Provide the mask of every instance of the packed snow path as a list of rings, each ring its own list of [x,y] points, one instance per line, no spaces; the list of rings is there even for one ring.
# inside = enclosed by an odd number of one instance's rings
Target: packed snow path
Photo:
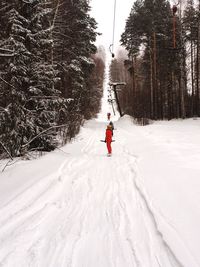
[[[155,210],[149,199],[142,181],[139,176],[138,169],[139,156],[133,152],[131,140],[135,138],[134,143],[144,140],[135,126],[134,132],[129,132],[123,124],[119,124],[115,133],[116,141],[113,145],[113,154],[111,158],[106,157],[106,146],[98,140],[104,138],[105,123],[90,121],[82,131],[75,142],[58,151],[51,153],[51,159],[48,155],[34,162],[36,169],[32,170],[35,175],[41,171],[41,160],[45,173],[31,180],[27,175],[28,182],[24,180],[23,187],[17,188],[12,195],[6,196],[1,203],[0,232],[0,266],[13,267],[113,267],[193,267],[199,266],[189,249],[186,248],[182,239],[177,237],[178,233],[161,212]],[[162,228],[163,220],[174,236],[174,242],[170,242]],[[16,168],[25,168],[29,163],[19,163]],[[179,256],[184,252],[184,257]]]

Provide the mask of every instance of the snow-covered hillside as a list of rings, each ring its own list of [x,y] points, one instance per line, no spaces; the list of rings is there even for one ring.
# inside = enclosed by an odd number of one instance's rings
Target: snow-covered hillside
[[[192,120],[164,122],[158,122],[143,127],[134,125],[129,117],[125,117],[114,123],[117,129],[114,133],[113,156],[109,158],[106,155],[106,145],[99,140],[104,139],[106,123],[94,120],[85,124],[80,133],[74,142],[39,159],[32,161],[21,161],[6,169],[0,176],[0,266],[5,267],[141,267],[200,267],[200,207],[200,120]]]

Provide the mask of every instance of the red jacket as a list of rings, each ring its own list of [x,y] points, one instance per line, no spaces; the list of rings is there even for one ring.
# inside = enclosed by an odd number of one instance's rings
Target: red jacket
[[[112,130],[110,129],[106,129],[106,137],[105,141],[108,142],[112,142]]]

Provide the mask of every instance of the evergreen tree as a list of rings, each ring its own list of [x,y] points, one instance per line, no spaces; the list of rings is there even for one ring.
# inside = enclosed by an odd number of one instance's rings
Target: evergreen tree
[[[48,133],[48,135],[40,135],[40,133],[55,124],[55,108],[58,108],[59,100],[57,99],[59,92],[54,89],[54,80],[55,74],[48,55],[52,48],[52,41],[50,38],[50,25],[48,19],[48,14],[50,9],[45,7],[43,1],[34,0],[36,1],[13,1],[9,4],[1,3],[0,11],[1,12],[1,25],[5,30],[1,32],[1,37],[0,48],[3,52],[0,66],[1,76],[1,87],[2,95],[1,106],[3,110],[0,115],[1,117],[1,140],[11,155],[16,156],[21,154],[23,149],[36,148],[46,150],[52,149],[54,146],[52,141],[54,133]],[[12,51],[9,55],[5,52]],[[30,142],[33,138],[35,142]]]
[[[97,35],[95,20],[89,16],[89,1],[53,0],[48,1],[38,0],[13,0],[0,2],[0,93],[1,97],[0,102],[0,152],[4,151],[11,156],[21,155],[26,151],[31,149],[50,150],[56,147],[56,134],[61,133],[64,142],[71,138],[77,133],[84,118],[95,116],[99,109],[102,92],[102,84],[97,87],[99,79],[93,79],[92,75],[97,74],[97,58],[93,56],[97,50],[94,44]],[[59,124],[65,125],[64,130],[58,132]]]
[[[190,75],[189,80],[191,80],[190,86],[189,90],[191,90],[191,92],[189,92],[189,100],[190,98],[189,107],[190,111],[189,112],[190,116],[197,115],[198,115],[198,96],[197,91],[198,93],[197,76],[197,71],[195,71],[196,67],[197,60],[197,55],[196,50],[197,52],[198,34],[198,15],[197,11],[194,6],[194,1],[192,0],[188,0],[187,3],[186,7],[184,11],[183,23],[185,35],[185,45],[190,47],[189,48],[189,60],[190,64],[189,71]]]
[[[58,66],[60,81],[59,90],[61,90],[63,98],[71,99],[72,103],[71,104],[72,110],[69,109],[69,115],[62,117],[69,124],[71,129],[76,122],[78,128],[83,119],[88,117],[88,109],[93,108],[88,104],[93,102],[92,98],[91,91],[95,91],[90,86],[95,88],[95,84],[91,85],[91,74],[95,67],[94,61],[90,56],[96,52],[96,46],[93,44],[96,39],[97,32],[95,32],[96,26],[95,20],[88,14],[90,10],[89,1],[84,0],[78,1],[63,0],[61,8],[58,7],[54,17],[53,39],[54,41],[54,61]],[[76,119],[70,120],[74,115]]]
[[[1,126],[0,131],[1,141],[10,153],[11,155],[15,156],[20,153],[20,149],[25,140],[26,126],[31,128],[31,122],[27,118],[27,113],[24,107],[27,100],[26,94],[27,88],[29,66],[31,61],[31,55],[25,45],[25,40],[29,30],[28,31],[29,22],[25,17],[21,15],[22,7],[22,1],[12,1],[8,4],[3,1],[0,5],[1,29],[5,29],[1,33],[0,50],[2,51],[1,56],[0,72],[1,80],[1,111],[0,116]]]
[[[143,105],[147,109],[145,112],[145,116],[152,119],[158,119],[178,117],[185,117],[185,109],[184,97],[186,93],[185,81],[184,64],[183,58],[184,56],[184,48],[181,40],[181,24],[178,17],[176,15],[174,18],[176,22],[176,45],[174,48],[173,39],[174,32],[173,27],[173,20],[172,13],[169,2],[165,0],[160,1],[158,0],[137,0],[134,4],[126,24],[125,30],[121,38],[122,45],[126,48],[128,52],[130,65],[129,70],[131,73],[133,82],[132,83],[133,98],[132,103],[138,103],[139,106]],[[145,77],[142,86],[136,74],[140,73],[140,77]],[[136,69],[136,63],[138,60],[142,63],[139,66],[140,70]],[[136,105],[132,108],[136,111]],[[145,96],[142,99],[141,95]],[[139,116],[138,111],[136,116]],[[143,116],[144,114],[139,115]]]

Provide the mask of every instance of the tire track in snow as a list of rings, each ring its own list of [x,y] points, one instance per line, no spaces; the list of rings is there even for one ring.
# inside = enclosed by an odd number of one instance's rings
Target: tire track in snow
[[[148,219],[148,225],[152,225],[154,229],[154,233],[148,233],[151,234],[156,235],[158,240],[160,244],[162,244],[165,251],[168,256],[169,262],[171,265],[168,266],[177,267],[184,267],[184,266],[179,260],[176,256],[171,248],[165,240],[163,235],[160,231],[155,217],[153,212],[147,199],[145,194],[138,184],[137,169],[136,164],[137,166],[137,161],[134,154],[130,153],[126,148],[124,148],[124,152],[128,155],[127,160],[129,168],[132,174],[132,177],[133,185],[138,194],[140,198],[141,205],[144,209],[144,211],[141,207],[140,210],[145,218],[143,222],[147,222]],[[155,255],[156,260],[158,264],[158,266],[162,266],[162,264],[160,263],[157,255]]]
[[[113,209],[111,203],[108,207],[109,200],[111,195],[113,198],[113,188],[110,183],[104,183],[106,184],[101,183],[102,177],[103,179],[103,174],[98,171],[100,170],[95,170],[89,173],[91,175],[95,174],[93,178],[88,178],[87,182],[88,186],[88,190],[85,195],[86,196],[85,203],[83,203],[83,207],[79,207],[80,209],[79,213],[85,214],[80,219],[80,214],[78,214],[79,220],[83,221],[82,227],[78,237],[74,242],[73,250],[67,261],[67,266],[76,266],[77,257],[75,256],[79,251],[81,242],[85,241],[81,233],[85,235],[88,231],[87,223],[88,221],[87,217],[91,217],[91,212],[94,207],[94,202],[98,200],[96,194],[99,188],[101,199],[104,195],[104,197],[101,204],[102,208],[100,212],[102,216],[106,218],[106,224],[112,225],[112,229],[115,229],[114,223],[112,219]],[[90,138],[87,146],[87,157],[89,157],[89,163],[93,168],[92,152],[96,150],[92,148],[95,146]],[[110,248],[108,252],[110,256],[109,255],[110,261],[108,258],[109,264],[104,266],[117,266],[113,263],[114,261],[114,253],[112,253]],[[107,239],[109,243],[112,236],[116,235],[111,232],[105,239]],[[103,166],[100,165],[99,168],[101,171]],[[88,168],[84,166],[81,172],[84,172],[84,168]],[[98,188],[98,181],[100,186],[102,186]],[[94,266],[93,264],[88,266]],[[86,151],[85,148],[84,152]],[[103,266],[105,265],[100,265]]]
[[[56,189],[56,187],[60,187],[62,179],[61,179],[64,171],[67,172],[71,171],[72,168],[79,167],[79,161],[78,164],[76,159],[72,158],[73,159],[66,159],[60,167],[55,173],[50,176],[44,177],[43,179],[29,187],[27,190],[23,192],[12,200],[12,202],[7,204],[7,205],[2,207],[0,211],[3,216],[1,217],[0,221],[0,225],[1,229],[6,226],[7,228],[12,221],[16,222],[16,218],[19,217],[23,212],[23,216],[26,211],[31,209],[33,206],[37,206],[38,203],[43,196],[50,191],[52,191],[52,188]],[[22,204],[24,199],[28,200],[28,201],[24,207],[22,207],[21,202]],[[13,211],[10,215],[6,213],[9,210]],[[38,193],[34,195],[33,197],[31,193],[33,191]],[[37,190],[34,189],[37,188]],[[44,203],[47,204],[49,203]]]
[[[131,227],[131,222],[129,218],[125,201],[123,201],[123,196],[121,196],[121,192],[120,188],[123,186],[120,183],[120,181],[119,176],[121,179],[120,171],[123,166],[123,168],[125,167],[127,163],[124,161],[123,163],[118,161],[122,160],[121,159],[116,162],[116,166],[118,166],[118,172],[117,179],[118,191],[117,198],[118,196],[119,207],[121,211],[121,215],[122,213],[124,218],[125,224],[125,237],[131,251],[134,259],[135,265],[133,266],[141,267],[142,265],[138,257],[135,246],[130,237]]]
[[[117,263],[118,260],[116,256],[116,246],[121,257],[124,255],[121,253],[122,249],[122,247],[119,241],[118,236],[119,229],[120,225],[120,219],[121,217],[119,209],[116,204],[116,202],[113,196],[117,193],[116,191],[118,190],[117,186],[116,179],[114,176],[110,176],[112,177],[109,177],[109,184],[108,189],[106,193],[108,200],[104,202],[106,206],[105,209],[108,224],[111,224],[112,228],[109,232],[108,238],[108,242],[110,242],[109,254],[110,262],[110,266],[118,266]],[[112,239],[115,238],[115,241]],[[109,241],[113,240],[112,241],[112,242]]]
[[[6,239],[9,243],[9,240],[18,239],[22,230],[19,229],[26,229],[26,225],[33,223],[32,218],[40,213],[40,209],[43,210],[44,208],[47,212],[46,206],[48,205],[48,202],[52,203],[51,197],[46,199],[45,200],[45,195],[47,195],[53,191],[57,191],[57,186],[60,194],[60,190],[59,188],[62,183],[60,183],[63,175],[63,171],[69,171],[73,168],[75,168],[74,163],[75,159],[70,160],[66,159],[55,174],[51,175],[51,177],[47,177],[41,181],[31,186],[26,190],[16,197],[16,198],[1,209],[1,215],[3,210],[5,210],[5,216],[1,217],[1,222],[0,241],[3,245]],[[7,257],[12,254],[11,250],[3,260],[4,263]],[[44,198],[44,203],[41,208],[39,202]],[[28,200],[25,206],[23,205],[24,199]],[[8,210],[11,210],[12,213],[6,214]],[[31,193],[33,191],[38,193],[32,195]],[[51,206],[55,206],[56,202],[55,204],[54,200]],[[5,237],[4,231],[7,235]],[[33,227],[37,228],[37,225]],[[34,189],[37,187],[37,190]],[[36,218],[39,219],[39,217]]]
[[[36,183],[32,184],[31,186],[22,192],[11,201],[1,208],[0,212],[3,215],[0,220],[0,227],[2,227],[6,225],[12,221],[12,219],[16,220],[16,215],[17,217],[20,213],[24,213],[25,210],[30,208],[35,202],[38,199],[48,191],[52,186],[57,185],[57,180],[60,180],[60,176],[62,172],[62,170],[68,161],[68,159],[64,161],[60,168],[58,170],[58,174],[53,174],[50,176],[45,177],[41,180]],[[23,208],[21,207],[24,199],[28,200],[29,202]],[[37,194],[32,197],[32,196],[31,192],[36,190]],[[13,211],[10,215],[6,213],[9,210]],[[71,166],[71,161],[73,161],[73,159],[69,162],[69,166]],[[37,190],[34,189],[37,188]]]
[[[76,244],[80,238],[82,230],[82,227],[83,219],[81,218],[78,220],[75,219],[78,213],[80,216],[80,207],[74,203],[74,191],[79,187],[78,182],[83,182],[86,178],[84,171],[83,173],[79,175],[79,178],[75,178],[76,182],[72,181],[70,191],[71,189],[71,194],[68,195],[66,199],[66,203],[64,208],[61,210],[62,214],[60,214],[58,218],[57,217],[58,222],[62,222],[61,224],[56,231],[56,236],[60,236],[62,240],[63,246],[58,250],[57,253],[53,253],[54,256],[50,255],[50,261],[48,265],[49,266],[57,266],[57,264],[53,265],[51,265],[51,263],[56,262],[60,257],[62,254],[64,259],[61,262],[61,266],[65,266],[66,263],[68,267],[69,266],[72,266],[72,257],[74,249],[76,245]],[[78,227],[77,225],[78,230],[76,230],[76,237],[74,241],[72,242],[70,250],[72,250],[70,254],[69,258],[65,259],[64,255],[66,254],[65,251],[69,251],[69,246],[66,250],[66,239],[67,241],[69,235],[71,235],[71,231],[70,226],[72,226],[73,222],[71,221],[78,222]],[[53,235],[50,241],[50,242],[54,243],[54,237]],[[85,210],[81,213],[84,214]],[[72,171],[72,176],[74,175]],[[76,171],[76,175],[78,174]],[[74,220],[71,219],[74,218]]]
[[[138,156],[130,152],[129,149],[124,149],[130,160],[131,164],[130,169],[132,169],[132,173],[134,174],[135,172],[135,182],[143,195],[150,210],[155,220],[155,224],[158,229],[156,218],[158,217],[161,224],[168,228],[171,233],[175,236],[175,240],[177,241],[177,247],[179,247],[183,255],[183,253],[188,256],[185,257],[185,262],[184,264],[180,262],[174,253],[173,250],[165,240],[160,229],[157,230],[161,233],[161,235],[164,240],[163,240],[169,248],[169,254],[172,253],[177,260],[179,265],[182,266],[187,266],[192,263],[195,266],[199,266],[199,265],[196,260],[192,254],[190,249],[187,245],[183,240],[180,234],[176,228],[174,227],[173,222],[170,222],[169,218],[166,218],[162,212],[153,206],[146,193],[143,185],[141,179],[138,177],[137,172],[138,174],[137,167],[137,163],[139,159]],[[120,128],[120,130],[125,134],[122,136],[128,136],[127,140],[131,138],[133,138],[133,136],[130,132]],[[122,141],[123,147],[127,146],[127,142],[125,138]],[[142,132],[138,131],[136,135],[136,137],[141,134],[146,135]],[[168,248],[165,249],[168,250]],[[176,263],[175,266],[177,265]]]
[[[81,210],[82,205],[77,207],[77,203],[70,203],[71,200],[70,195],[67,200],[68,204],[65,208],[64,213],[66,214],[66,218],[59,231],[59,232],[64,233],[64,236],[67,241],[67,236],[70,235],[69,225],[69,221],[73,216],[74,220],[74,221],[78,222],[78,225],[76,229],[76,233],[71,244],[69,249],[69,244],[63,244],[63,248],[54,255],[54,258],[49,261],[52,262],[52,265],[49,262],[49,266],[54,266],[56,266],[56,263],[60,257],[60,255],[63,255],[63,259],[61,261],[61,266],[73,266],[73,259],[75,250],[78,243],[81,238],[82,233],[83,229],[84,219],[85,214],[87,211],[87,206],[85,207]],[[92,137],[91,137],[86,144],[82,150],[84,154],[85,159],[80,162],[77,172],[72,172],[72,175],[73,179],[72,184],[73,184],[79,180],[84,180],[88,181],[87,186],[88,184],[88,188],[85,194],[87,198],[92,190],[92,186],[88,177],[87,176],[87,171],[89,163],[88,164],[87,154],[94,142],[94,138]],[[79,179],[77,181],[77,177],[79,177]],[[55,265],[53,263],[55,261]]]

